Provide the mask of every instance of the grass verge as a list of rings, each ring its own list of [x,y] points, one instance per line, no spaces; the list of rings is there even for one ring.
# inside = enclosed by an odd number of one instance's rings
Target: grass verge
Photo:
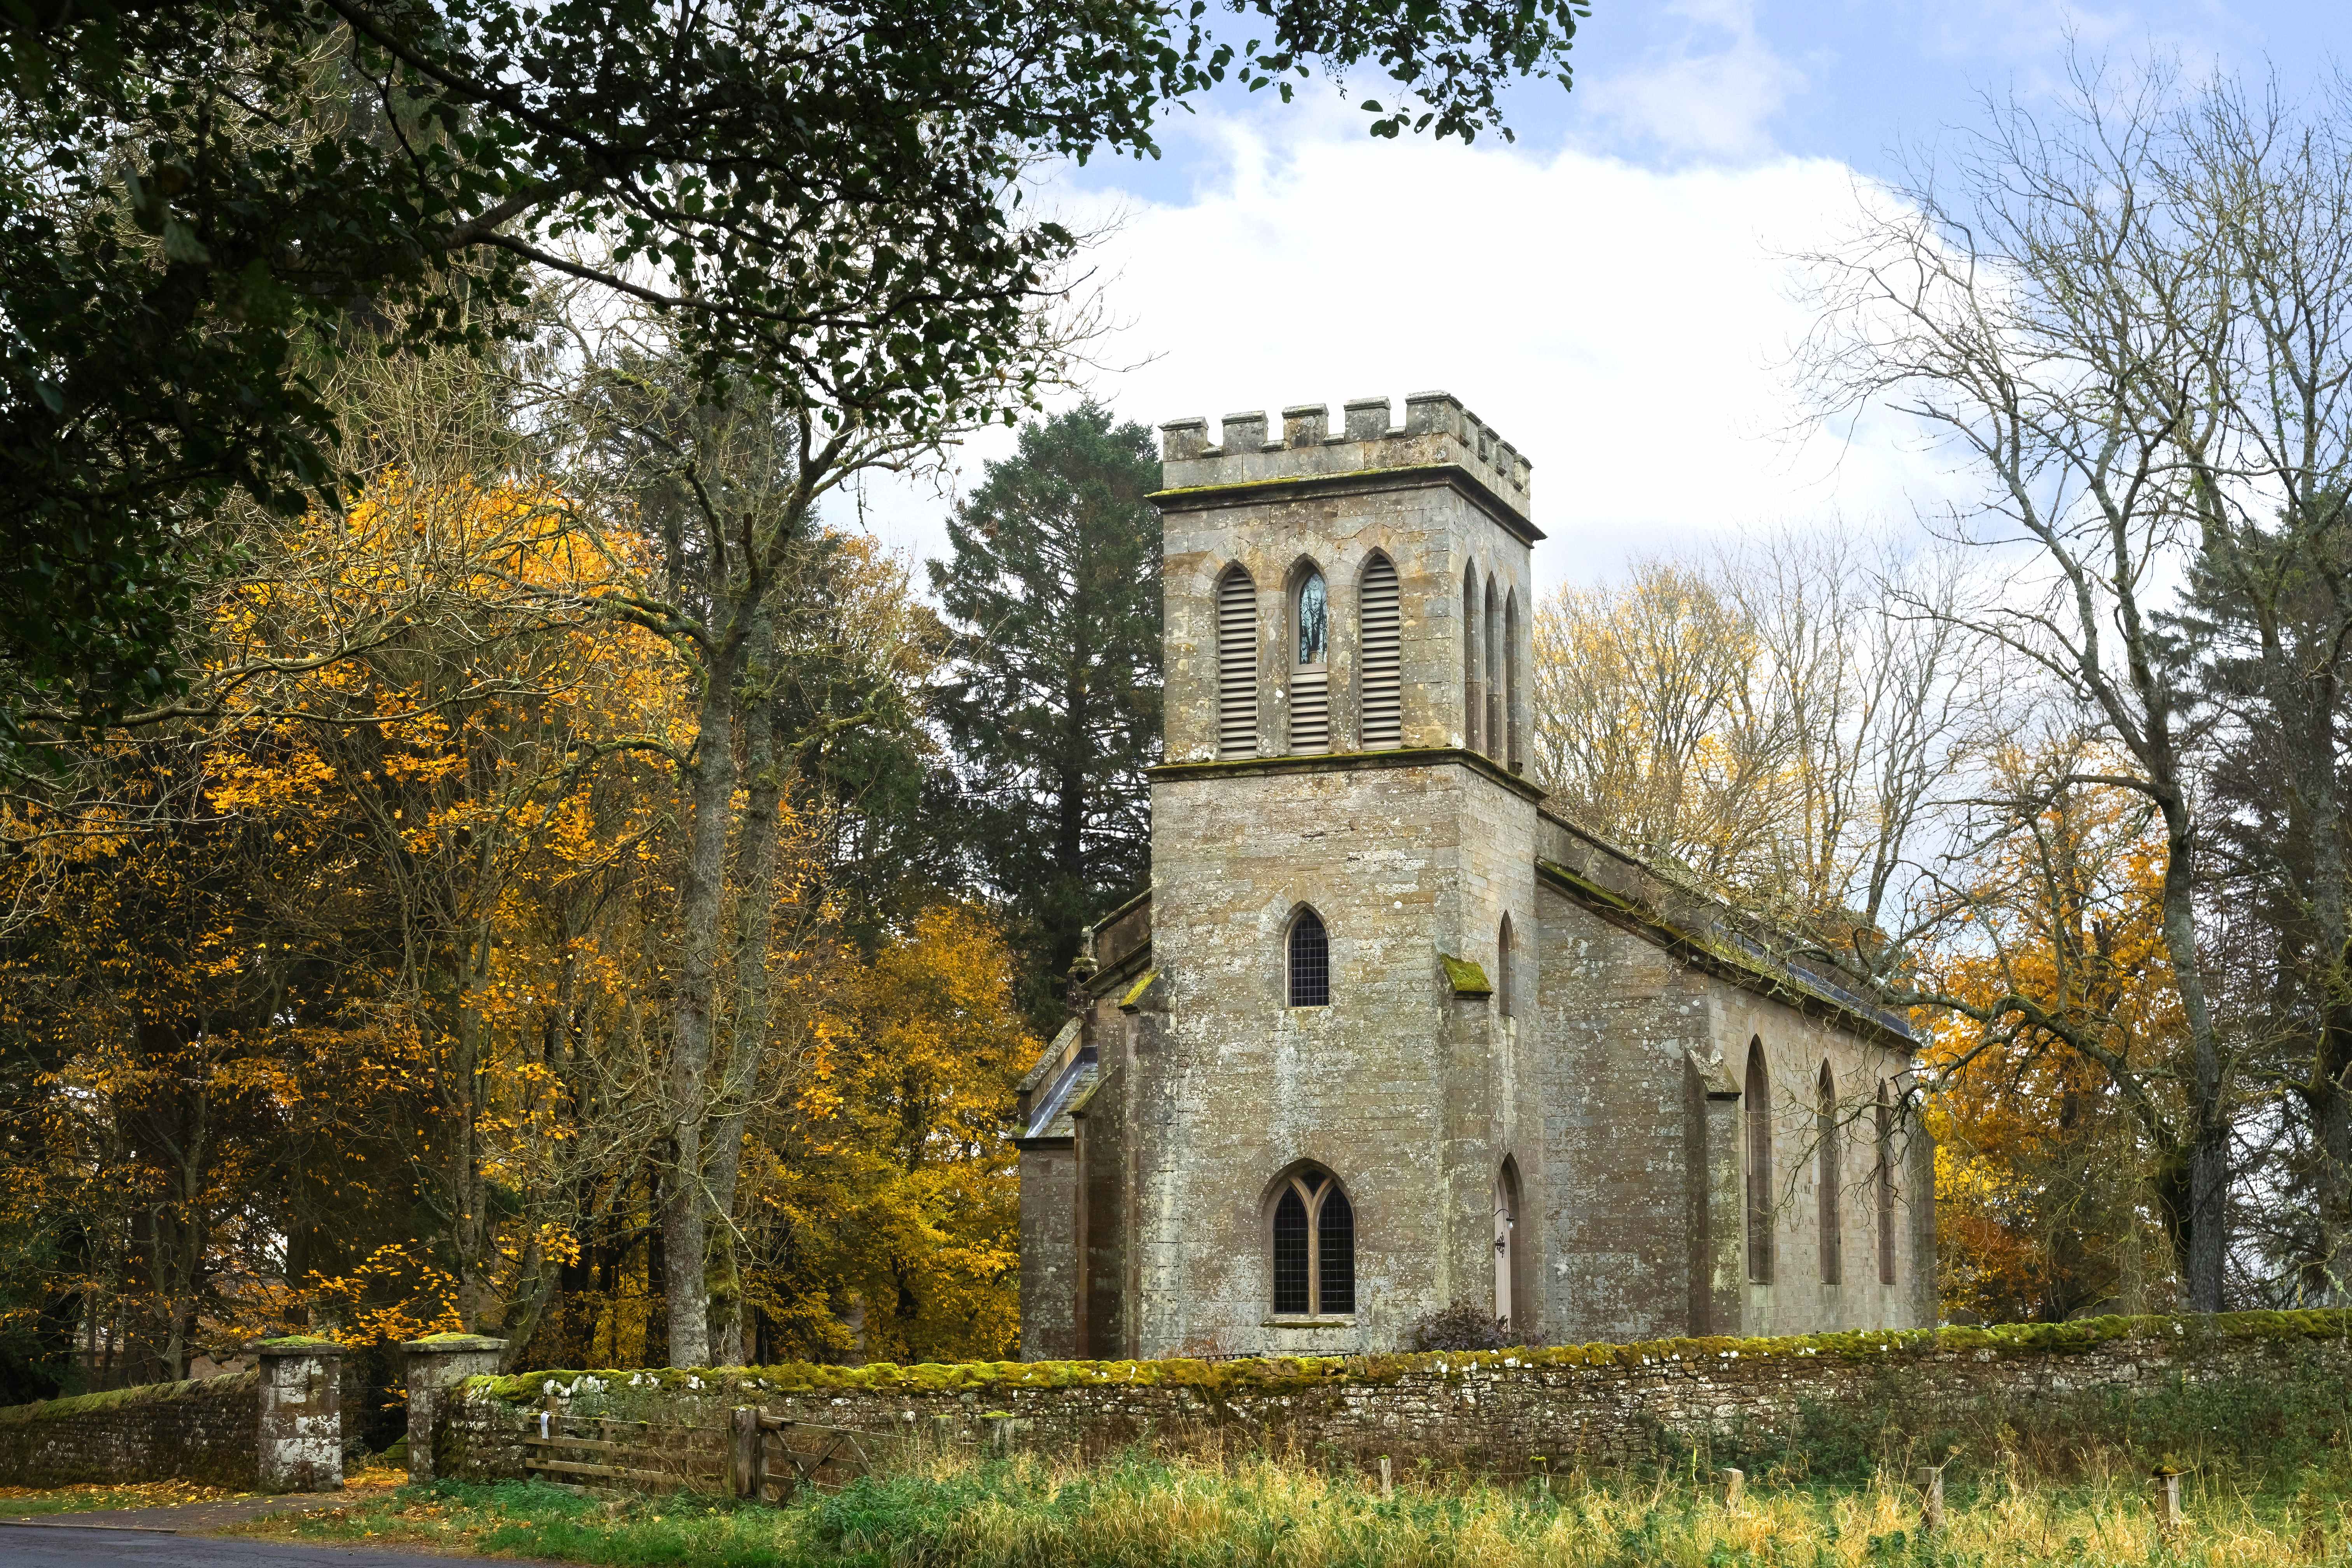
[[[1929,1568],[2152,1567],[2261,1568],[2343,1560],[2351,1540],[2352,1475],[2313,1469],[2283,1489],[2244,1490],[2218,1476],[2189,1479],[2186,1528],[2168,1540],[2158,1529],[2144,1476],[2099,1470],[2060,1484],[1998,1471],[1949,1485],[1946,1529],[1930,1540],[1918,1533],[1916,1494],[1884,1474],[1856,1484],[1793,1483],[1757,1486],[1728,1508],[1691,1473],[1563,1475],[1547,1488],[1427,1475],[1402,1481],[1388,1500],[1362,1475],[1297,1460],[1255,1458],[1225,1463],[1137,1456],[1079,1466],[1028,1458],[1000,1461],[939,1460],[782,1509],[678,1498],[582,1496],[536,1482],[410,1489],[328,1512],[257,1521],[242,1532],[314,1541],[407,1542],[437,1550],[597,1564],[837,1568],[1822,1568],[1897,1563]]]
[[[181,1480],[147,1483],[95,1484],[37,1489],[0,1485],[0,1517],[17,1518],[89,1511],[149,1508],[225,1500],[246,1494]]]

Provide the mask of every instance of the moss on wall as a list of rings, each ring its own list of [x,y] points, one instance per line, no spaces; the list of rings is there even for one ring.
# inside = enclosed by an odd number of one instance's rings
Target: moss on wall
[[[797,1363],[744,1368],[549,1371],[470,1380],[467,1386],[513,1403],[534,1403],[553,1390],[596,1392],[726,1392],[931,1394],[1128,1384],[1195,1389],[1212,1397],[1242,1393],[1276,1393],[1339,1384],[1387,1385],[1416,1373],[1448,1375],[1509,1367],[1632,1366],[1727,1359],[1822,1359],[1851,1363],[1892,1362],[1940,1352],[2035,1355],[2086,1350],[2112,1341],[2133,1339],[2271,1342],[2315,1339],[2352,1340],[2352,1310],[2246,1312],[2202,1318],[2109,1316],[2062,1323],[1832,1333],[1774,1338],[1696,1338],[1643,1342],[1348,1357],[1286,1357],[1211,1362],[1190,1360],[829,1365]]]

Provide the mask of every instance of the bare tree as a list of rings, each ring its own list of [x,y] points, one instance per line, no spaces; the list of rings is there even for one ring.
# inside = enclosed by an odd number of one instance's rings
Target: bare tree
[[[1909,416],[1983,481],[1979,498],[1953,519],[1962,536],[1989,546],[2028,546],[1997,593],[1955,613],[1967,626],[2041,672],[2056,700],[2113,742],[2121,767],[2058,775],[2049,785],[2110,784],[2144,795],[2164,822],[2163,931],[2189,1037],[2189,1189],[2181,1267],[2190,1310],[2220,1310],[2225,1270],[2231,1085],[2199,946],[2193,705],[2158,616],[2195,536],[2197,476],[2186,455],[2220,437],[2226,410],[2200,389],[2226,368],[2222,347],[2238,296],[2227,268],[2175,195],[2185,125],[2162,72],[2119,94],[2084,71],[2070,110],[2050,124],[2014,104],[2000,108],[1941,179],[1920,176],[1888,198],[1868,199],[1851,243],[1811,258],[1822,322],[1801,362],[1822,413],[1834,418],[1885,405]],[[2030,997],[2013,996],[2008,1011],[2080,1045],[2089,1040]]]

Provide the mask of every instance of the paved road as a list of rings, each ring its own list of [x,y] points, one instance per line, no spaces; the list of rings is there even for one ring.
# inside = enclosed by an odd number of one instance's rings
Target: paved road
[[[388,1550],[54,1526],[0,1526],[0,1568],[415,1568],[436,1558]]]

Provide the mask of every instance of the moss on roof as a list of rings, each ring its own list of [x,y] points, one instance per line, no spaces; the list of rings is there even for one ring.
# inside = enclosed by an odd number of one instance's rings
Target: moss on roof
[[[1477,963],[1440,952],[1438,956],[1451,988],[1457,996],[1478,997],[1493,995],[1493,988],[1481,966]]]

